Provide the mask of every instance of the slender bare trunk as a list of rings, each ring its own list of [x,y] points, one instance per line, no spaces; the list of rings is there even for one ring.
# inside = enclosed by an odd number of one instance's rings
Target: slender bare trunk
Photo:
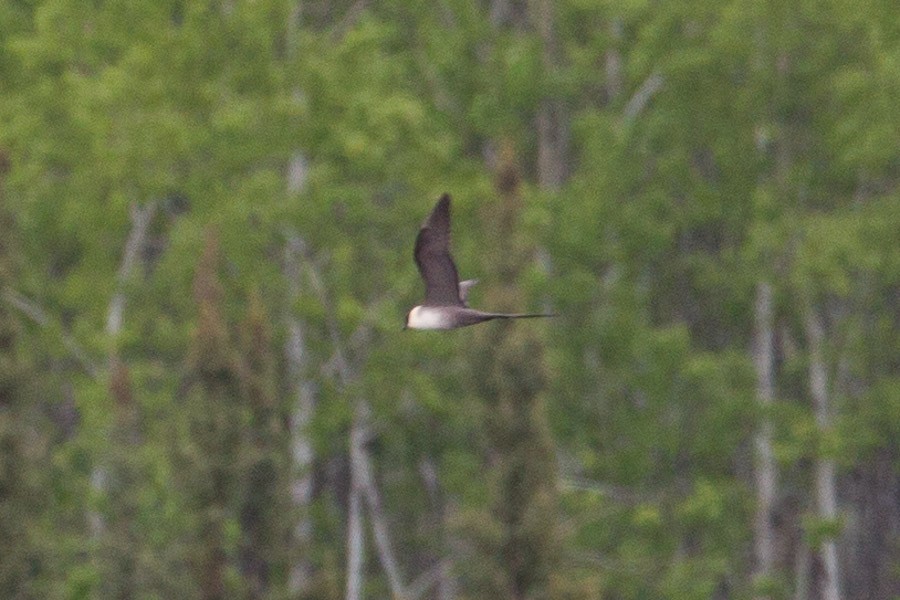
[[[431,511],[430,522],[442,533],[441,546],[438,555],[445,552],[451,555],[444,559],[436,558],[436,570],[435,596],[436,600],[454,600],[457,596],[458,582],[453,574],[452,565],[453,539],[446,532],[446,526],[448,508],[442,494],[437,468],[432,458],[425,455],[419,463],[419,470],[423,483],[431,504]]]
[[[390,589],[395,598],[405,598],[405,588],[398,560],[393,552],[387,517],[384,511],[379,493],[375,482],[371,459],[365,447],[365,442],[369,435],[369,406],[361,401],[358,408],[358,424],[360,440],[357,457],[352,457],[353,442],[351,448],[351,458],[359,461],[358,472],[369,511],[375,545],[378,556],[387,577]]]
[[[386,575],[393,598],[405,598],[405,587],[398,561],[393,552],[388,522],[375,481],[371,458],[366,447],[367,442],[371,435],[369,423],[370,417],[370,409],[366,401],[358,400],[351,428],[350,437],[351,503],[364,499],[367,506],[377,555]],[[348,533],[348,557],[351,550],[357,551],[356,545],[362,536],[361,514],[356,526],[360,530]],[[350,578],[348,576],[348,591]]]
[[[118,274],[118,288],[110,302],[107,311],[106,330],[107,336],[114,337],[120,333],[123,323],[126,298],[122,287],[131,276],[146,242],[149,226],[157,210],[157,202],[152,201],[141,207],[136,204],[132,206],[131,211],[132,226],[126,241]]]
[[[443,561],[439,566],[439,571],[436,595],[436,600],[454,600],[457,596],[457,589],[458,587],[456,578],[453,574],[452,569],[452,563],[449,561]]]
[[[295,537],[300,547],[305,549],[311,542],[312,524],[308,514],[314,491],[313,486],[312,467],[315,456],[308,430],[314,414],[316,404],[315,387],[306,375],[308,361],[303,322],[289,310],[286,316],[287,336],[284,349],[288,381],[294,402],[291,423],[291,445],[293,466],[296,476],[291,486],[293,504],[301,509],[295,531]],[[301,270],[300,266],[302,242],[296,234],[290,233],[286,242],[284,252],[283,272],[288,285],[288,305],[292,307],[301,294]],[[301,551],[301,557],[291,566],[290,589],[295,593],[308,588],[312,574],[312,565],[306,557],[309,552]]]
[[[308,589],[311,584],[313,567],[308,558],[308,548],[312,540],[313,528],[309,513],[314,493],[312,472],[315,455],[308,432],[316,407],[315,387],[306,374],[308,362],[304,331],[304,323],[289,309],[286,315],[287,335],[284,348],[289,386],[294,400],[291,423],[291,445],[293,466],[296,476],[291,486],[292,499],[299,512],[294,535],[297,542],[303,550],[290,568],[289,589],[296,594]],[[288,232],[284,252],[283,272],[288,285],[288,306],[293,307],[302,293],[301,267],[303,244],[297,233]],[[291,155],[286,168],[286,190],[289,196],[296,197],[301,193],[306,183],[308,167],[306,156],[298,149]],[[302,0],[295,0],[288,13],[285,31],[288,59],[293,60],[297,56],[299,33],[302,17]],[[302,96],[301,89],[293,89],[293,98],[298,101]]]
[[[399,562],[393,552],[388,522],[375,483],[371,458],[366,447],[370,435],[369,418],[370,408],[365,400],[359,399],[357,403],[350,433],[350,492],[347,543],[347,600],[357,598],[362,580],[364,545],[362,510],[362,501],[365,499],[372,527],[376,553],[385,573],[393,598],[406,598],[406,590],[400,570]]]
[[[125,308],[127,298],[123,288],[132,275],[140,257],[141,250],[145,247],[149,226],[157,210],[157,202],[151,201],[142,207],[135,202],[131,207],[131,227],[124,246],[117,278],[117,288],[107,308],[106,331],[107,336],[114,340],[120,333],[123,326]],[[106,494],[108,475],[106,466],[101,463],[93,467],[90,478],[91,487],[99,495]],[[105,520],[99,512],[91,510],[88,515],[88,522],[92,536],[99,536],[105,530]],[[114,345],[107,364],[111,367],[116,361]]]
[[[393,553],[388,524],[375,483],[371,459],[366,448],[366,444],[370,436],[369,417],[370,410],[366,401],[358,400],[350,432],[350,494],[347,547],[348,556],[347,599],[358,598],[359,590],[362,580],[364,545],[362,510],[362,501],[366,500],[377,555],[386,575],[393,598],[406,598],[406,593],[398,561]]]
[[[489,22],[496,28],[508,24],[512,18],[513,8],[510,0],[491,0],[489,8]]]
[[[373,529],[376,552],[387,577],[393,598],[405,598],[405,590],[398,562],[393,552],[387,521],[374,480],[372,462],[366,444],[371,434],[369,423],[370,407],[365,399],[359,397],[356,401],[349,437],[350,485],[348,504],[346,600],[356,600],[360,598],[363,580],[365,542],[363,527],[363,500],[367,502]],[[334,354],[334,360],[339,386],[346,390],[355,378],[334,315],[326,312],[326,326]],[[305,260],[311,288],[325,307],[330,305],[323,281],[312,260],[307,256]],[[302,241],[298,245],[298,252],[303,253]],[[360,337],[366,337],[366,330],[360,330]]]
[[[621,39],[623,34],[623,28],[621,19],[617,18],[613,18],[609,25],[609,37],[612,42],[606,52],[604,64],[606,79],[605,84],[607,96],[609,101],[613,101],[621,96],[623,88],[623,72],[621,52],[619,50],[618,43]]]
[[[809,600],[810,578],[810,552],[809,547],[805,540],[801,539],[796,549],[795,564],[795,579],[794,600]]]
[[[364,483],[363,464],[367,459],[365,444],[367,437],[367,425],[363,417],[367,414],[367,407],[362,399],[356,401],[356,405],[349,435],[350,485],[348,500],[348,508],[346,542],[346,563],[345,600],[360,600],[362,596],[365,543],[363,516]],[[345,390],[353,378],[348,360],[346,356],[336,320],[333,314],[326,313],[326,326],[334,354],[338,383]],[[313,264],[311,258],[306,256],[307,271],[312,288],[324,306],[329,306],[326,290],[320,274]]]
[[[816,422],[819,432],[824,433],[831,428],[832,420],[826,369],[823,354],[824,332],[821,320],[814,307],[810,305],[806,312],[806,326],[810,357],[809,372],[809,382]],[[834,461],[830,458],[818,456],[816,460],[815,469],[815,478],[817,510],[820,518],[833,523],[838,517],[835,468]],[[820,550],[823,567],[822,596],[823,600],[841,600],[837,547],[834,537],[830,537],[822,543]]]
[[[774,531],[772,519],[777,481],[777,471],[772,448],[772,424],[769,412],[774,400],[774,375],[773,370],[774,356],[773,313],[773,292],[771,283],[763,281],[758,284],[755,308],[755,335],[754,360],[757,382],[757,390],[756,397],[762,413],[761,421],[754,436],[755,456],[755,472],[757,499],[756,515],[754,521],[754,544],[756,561],[754,578],[758,580],[771,577],[774,566]]]
[[[553,96],[548,96],[542,100],[537,116],[538,150],[538,183],[544,189],[557,190],[562,187],[568,175],[568,166],[567,161],[569,136],[567,111],[563,99]],[[559,55],[555,25],[554,2],[550,0],[537,0],[536,15],[537,26],[543,45],[543,63],[545,72],[551,74],[558,69]]]
[[[350,435],[350,486],[348,508],[347,545],[346,600],[360,600],[363,580],[364,553],[365,547],[362,512],[362,498],[363,494],[361,473],[363,458],[364,433],[358,415],[354,417]]]

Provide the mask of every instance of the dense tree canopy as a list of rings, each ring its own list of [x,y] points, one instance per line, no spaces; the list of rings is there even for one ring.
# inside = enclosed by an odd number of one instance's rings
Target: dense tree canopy
[[[9,598],[511,598],[706,598],[887,599],[900,595],[900,139],[900,12],[883,0],[857,2],[496,0],[266,0],[119,2],[20,0],[0,4],[0,541],[0,587]],[[487,324],[451,332],[401,332],[404,315],[423,295],[411,250],[419,224],[444,190],[453,195],[454,251],[462,278],[479,278],[472,304],[498,310],[549,310],[556,320]]]

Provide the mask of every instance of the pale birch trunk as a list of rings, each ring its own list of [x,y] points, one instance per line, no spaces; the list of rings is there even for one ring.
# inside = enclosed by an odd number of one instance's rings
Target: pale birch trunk
[[[145,247],[149,226],[157,210],[157,203],[152,201],[141,207],[135,204],[131,209],[132,226],[126,241],[117,277],[117,289],[108,306],[106,324],[106,334],[113,339],[120,333],[123,323],[126,298],[123,287],[132,274],[140,256],[141,250]]]
[[[663,76],[657,72],[652,72],[644,81],[627,102],[623,110],[622,119],[624,123],[630,123],[636,120],[652,98],[663,86],[664,80]]]
[[[314,491],[313,486],[312,467],[315,456],[308,430],[315,412],[316,399],[314,383],[307,378],[308,361],[303,322],[290,309],[301,295],[301,254],[302,242],[297,235],[290,233],[286,242],[283,257],[283,271],[288,287],[288,310],[285,316],[287,331],[284,350],[289,389],[294,400],[291,421],[291,446],[294,478],[291,485],[292,501],[300,510],[295,530],[295,539],[302,549],[300,558],[291,566],[290,587],[292,592],[297,593],[308,588],[312,574],[312,566],[308,559],[306,550],[311,541],[313,527],[308,514]]]
[[[346,600],[359,600],[364,580],[363,576],[365,543],[363,525],[363,500],[367,501],[373,529],[376,553],[385,572],[393,598],[405,598],[405,588],[400,572],[399,563],[394,554],[387,522],[374,479],[372,463],[366,444],[371,434],[369,422],[370,408],[365,398],[357,398],[349,436],[350,488],[348,502],[347,547]],[[355,379],[334,314],[326,310],[325,322],[328,335],[333,350],[336,375],[340,387],[346,391]],[[310,256],[305,255],[301,242],[297,250],[303,254],[311,288],[325,308],[331,306],[324,283]],[[360,337],[366,337],[366,331],[362,329]]]
[[[350,445],[349,449],[351,477],[347,541],[348,555],[347,600],[358,599],[363,579],[362,572],[364,564],[364,539],[362,509],[362,501],[366,500],[377,555],[387,578],[392,597],[397,599],[406,598],[406,593],[398,561],[393,553],[388,524],[375,483],[371,459],[366,448],[366,444],[370,436],[369,415],[370,410],[366,401],[358,400],[350,432]]]
[[[564,102],[561,98],[549,96],[543,99],[538,110],[537,119],[538,147],[537,174],[540,187],[555,191],[560,189],[568,176],[568,168],[567,159],[569,142],[568,117]],[[550,0],[537,0],[536,23],[543,45],[542,59],[545,73],[552,74],[558,69],[559,55],[555,24],[554,2]]]
[[[348,516],[346,544],[347,548],[346,589],[345,600],[361,600],[365,545],[362,512],[362,497],[363,493],[360,474],[364,441],[363,433],[355,416],[350,433],[350,486],[348,506]]]
[[[284,349],[289,388],[294,401],[291,422],[291,445],[294,479],[291,485],[292,501],[299,510],[299,515],[295,529],[295,538],[302,550],[300,556],[290,568],[289,587],[292,593],[297,594],[309,588],[312,576],[312,565],[308,559],[308,548],[312,540],[313,527],[309,514],[314,492],[312,471],[315,455],[308,431],[316,408],[315,386],[307,376],[308,360],[303,321],[295,316],[292,309],[302,292],[302,260],[303,242],[295,232],[288,232],[283,255],[283,272],[288,288],[288,309],[285,317],[287,332]],[[305,155],[298,150],[291,155],[286,167],[286,190],[289,197],[296,198],[302,191],[306,183],[308,167]],[[296,58],[298,37],[302,16],[302,0],[295,0],[291,6],[285,27],[289,60]],[[302,95],[299,89],[294,89],[293,94],[295,101],[299,101]]]
[[[363,579],[364,555],[364,543],[362,501],[366,501],[373,532],[373,538],[378,559],[385,573],[393,598],[401,599],[406,597],[406,590],[399,567],[399,562],[393,552],[387,518],[384,512],[374,479],[372,463],[366,444],[370,436],[369,415],[370,409],[366,400],[358,399],[351,427],[349,444],[350,468],[350,490],[347,541],[347,600],[358,600]]]
[[[361,401],[358,408],[359,413],[358,417],[361,442],[356,458],[359,462],[358,476],[360,477],[365,498],[368,506],[374,541],[380,562],[388,579],[389,586],[395,598],[405,598],[406,594],[400,567],[397,559],[393,552],[387,517],[384,511],[375,481],[371,459],[366,450],[365,443],[369,436],[369,406]]]
[[[798,545],[795,554],[794,593],[793,600],[809,600],[810,576],[810,550],[806,541],[801,539]]]
[[[754,521],[754,535],[755,563],[754,580],[771,578],[774,569],[775,535],[772,521],[777,481],[777,470],[772,447],[772,424],[769,412],[774,400],[774,375],[773,292],[771,283],[762,280],[757,286],[757,295],[755,305],[754,363],[757,381],[756,398],[762,413],[761,421],[754,435],[755,459],[755,472],[757,503]]]
[[[820,318],[813,305],[806,308],[806,326],[809,349],[809,383],[817,427],[820,433],[825,433],[831,428],[832,420],[826,369],[823,353],[824,331]],[[815,486],[817,510],[819,518],[833,523],[838,517],[835,466],[831,458],[817,456],[815,466]],[[823,566],[821,591],[823,600],[841,600],[837,545],[836,540],[831,536],[822,543],[820,551]]]
[[[622,95],[624,87],[622,59],[618,44],[623,36],[623,28],[621,18],[613,18],[609,25],[609,35],[612,42],[606,52],[604,57],[605,79],[605,86],[607,95],[610,102],[614,101]]]
[[[364,487],[362,471],[362,464],[367,459],[365,445],[367,435],[364,422],[360,419],[363,400],[356,401],[349,437],[350,484],[349,489],[346,540],[345,600],[361,600],[362,596],[365,543],[362,515]],[[325,325],[332,348],[335,373],[340,387],[346,390],[353,378],[335,317],[327,308],[331,305],[324,283],[311,257],[303,246],[302,241],[298,240],[297,249],[298,255],[302,256],[311,289],[325,308]]]
[[[157,209],[157,202],[151,201],[142,207],[136,203],[131,206],[131,227],[125,243],[117,276],[117,289],[108,305],[105,331],[110,340],[115,340],[122,331],[127,297],[123,288],[131,277],[140,257],[141,250],[145,247],[149,227]],[[93,466],[90,477],[90,485],[97,495],[106,495],[108,473],[103,463]],[[106,528],[103,516],[92,509],[88,515],[89,528],[93,536],[100,536]],[[107,362],[110,370],[116,359],[115,342]]]
[[[495,29],[503,25],[508,24],[512,17],[513,8],[510,0],[491,0],[489,10],[489,21]]]
[[[435,600],[454,600],[458,594],[458,582],[453,573],[453,564],[452,559],[455,540],[445,530],[448,509],[444,501],[436,465],[431,457],[426,456],[420,461],[419,470],[423,483],[431,504],[431,515],[430,519],[443,533],[442,538],[443,552],[448,553],[449,557],[436,560],[435,573]],[[411,591],[410,596],[415,597]]]

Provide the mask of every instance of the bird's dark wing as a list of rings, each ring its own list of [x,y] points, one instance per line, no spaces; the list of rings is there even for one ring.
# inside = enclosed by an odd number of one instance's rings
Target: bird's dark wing
[[[443,194],[420,230],[416,239],[414,255],[415,260],[426,287],[425,305],[446,305],[463,306],[459,292],[459,280],[457,271],[449,251],[450,233],[450,195]]]

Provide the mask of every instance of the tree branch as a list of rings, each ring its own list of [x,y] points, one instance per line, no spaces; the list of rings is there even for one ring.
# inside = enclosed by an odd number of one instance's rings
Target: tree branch
[[[662,75],[657,72],[653,72],[645,81],[629,100],[623,110],[623,122],[627,124],[635,120],[647,105],[649,101],[662,87],[664,83],[664,79]]]
[[[72,336],[65,332],[61,325],[54,323],[43,309],[38,305],[24,296],[11,289],[7,288],[3,295],[5,301],[11,306],[17,309],[38,325],[44,328],[57,329],[63,345],[81,366],[86,374],[95,380],[99,380],[101,370]]]
[[[368,7],[368,0],[357,0],[347,10],[335,27],[333,31],[333,39],[338,40],[344,37],[349,30],[358,22],[363,13]]]
[[[443,560],[434,565],[431,569],[428,570],[411,583],[405,596],[405,600],[416,600],[426,594],[429,590],[440,582],[442,578],[446,577],[446,573],[450,567],[450,562],[447,560]]]

